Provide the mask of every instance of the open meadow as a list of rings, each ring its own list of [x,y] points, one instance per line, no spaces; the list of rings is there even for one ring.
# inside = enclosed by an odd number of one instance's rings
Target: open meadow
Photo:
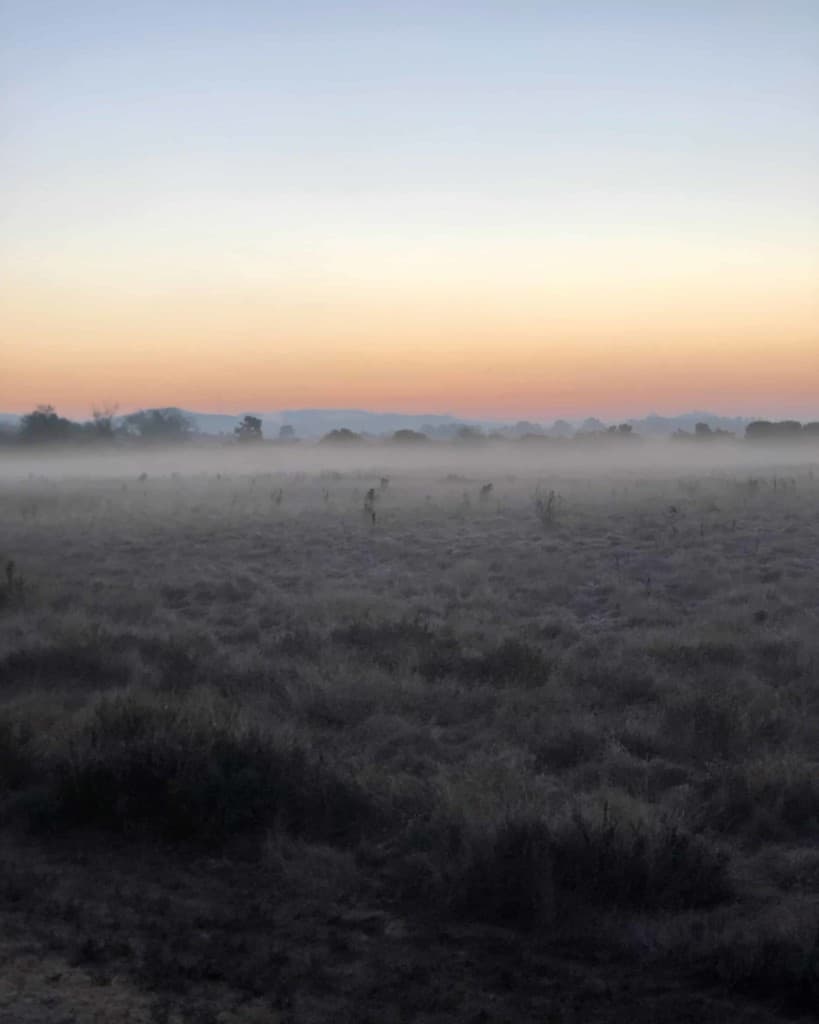
[[[751,445],[619,444],[581,451],[521,443],[475,448],[430,444],[418,452],[373,445],[342,452],[295,446],[3,458],[0,480],[0,1022],[424,1022],[772,1021],[811,1018],[819,1003],[819,453],[808,448],[758,450]]]

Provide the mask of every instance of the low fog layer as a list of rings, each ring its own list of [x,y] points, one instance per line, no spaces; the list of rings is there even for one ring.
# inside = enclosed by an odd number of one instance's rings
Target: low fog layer
[[[423,476],[453,473],[494,480],[512,475],[541,480],[554,474],[583,477],[617,474],[669,476],[698,473],[761,473],[819,466],[819,444],[769,446],[730,442],[699,445],[660,441],[638,440],[597,445],[483,444],[475,446],[432,443],[414,446],[380,444],[342,445],[174,446],[165,448],[109,449],[10,450],[0,455],[0,481],[21,481],[33,475],[53,479],[110,478],[127,479],[142,475],[263,474],[309,474],[325,472]]]

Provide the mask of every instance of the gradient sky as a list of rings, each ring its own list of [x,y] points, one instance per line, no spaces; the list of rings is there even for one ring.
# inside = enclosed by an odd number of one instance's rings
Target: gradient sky
[[[68,415],[86,415],[93,404],[119,402],[121,409],[170,404],[214,412],[322,406],[428,411],[499,417],[614,416],[708,408],[725,413],[819,417],[819,4],[814,0],[685,0],[350,2],[0,0],[0,411],[24,411],[48,401]]]

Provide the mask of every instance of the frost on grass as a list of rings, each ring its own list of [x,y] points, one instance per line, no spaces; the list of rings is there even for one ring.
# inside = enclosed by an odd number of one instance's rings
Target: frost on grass
[[[91,464],[0,478],[1,563],[0,592],[0,824],[8,837],[28,828],[38,843],[83,835],[83,842],[159,843],[168,852],[185,843],[233,857],[283,844],[275,862],[295,872],[288,842],[306,863],[344,861],[344,890],[358,886],[408,919],[487,924],[559,944],[568,928],[575,951],[611,943],[621,955],[643,956],[783,1002],[807,1007],[816,994],[819,875],[811,858],[819,831],[819,619],[819,483],[811,465],[691,465],[674,470],[642,462],[550,464],[536,451],[514,467],[487,449],[456,456],[327,451],[305,466],[293,452],[242,454],[242,465],[172,464],[161,453],[137,470]]]

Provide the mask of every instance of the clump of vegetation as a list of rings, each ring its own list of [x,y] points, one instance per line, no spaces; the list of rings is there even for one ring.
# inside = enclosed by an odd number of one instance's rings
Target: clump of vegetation
[[[709,982],[718,981],[734,990],[742,991],[792,1012],[814,1011],[819,1003],[819,919],[815,908],[803,902],[799,908],[786,905],[773,912],[730,924],[694,947],[693,963]]]
[[[528,928],[540,924],[552,924],[568,915],[583,914],[591,908],[611,907],[638,910],[677,910],[711,907],[727,900],[732,894],[727,855],[687,832],[666,822],[625,821],[614,815],[605,804],[598,814],[578,813],[555,823],[529,815],[514,816],[464,844],[458,876],[452,880],[451,903],[457,912],[492,923]]]
[[[787,841],[810,836],[819,838],[819,769],[817,765],[791,756],[766,758],[709,772],[699,787],[696,800],[698,817],[704,826],[723,832],[741,835],[752,841]]]
[[[238,721],[228,708],[199,706],[191,702],[166,703],[137,694],[104,699],[96,704],[56,758],[47,792],[37,810],[41,822],[48,821],[52,827],[83,825],[123,832],[149,832],[171,840],[221,842],[248,830],[276,827],[293,834],[329,841],[343,841],[356,834],[374,811],[360,787],[294,743],[282,741]]]
[[[555,522],[559,497],[553,489],[546,492],[538,488],[534,500],[534,505],[536,516],[543,527],[547,528],[552,526]]]
[[[320,443],[325,444],[355,444],[360,443],[364,440],[361,434],[355,432],[347,428],[338,428],[331,431],[322,438]]]
[[[27,614],[0,614],[0,825],[6,859],[48,861],[32,916],[31,936],[47,934],[59,913],[59,933],[102,968],[107,956],[129,971],[151,946],[161,950],[151,984],[209,985],[221,969],[264,999],[303,963],[315,992],[314,950],[325,944],[328,985],[381,970],[382,934],[418,979],[410,1013],[430,996],[416,935],[434,919],[440,939],[436,991],[463,970],[463,936],[476,939],[475,973],[499,964],[484,937],[508,946],[513,984],[536,950],[559,942],[575,977],[589,967],[587,953],[639,956],[644,978],[698,1001],[703,974],[740,1020],[746,991],[784,1007],[816,1004],[819,793],[817,786],[816,582],[805,554],[819,544],[819,477],[798,469],[798,490],[758,465],[703,475],[694,484],[641,469],[602,481],[544,468],[542,451],[514,478],[498,465],[440,466],[425,477],[355,455],[361,469],[307,473],[262,472],[266,448],[248,447],[241,461],[259,464],[254,475],[172,475],[163,460],[131,463],[117,481],[32,478],[0,486],[4,546],[48,591],[36,609],[16,567],[0,562],[0,604]],[[363,502],[389,509],[390,533],[354,528]],[[135,954],[115,954],[110,908],[120,902]],[[546,473],[555,490],[539,491],[543,541],[532,548],[534,474]],[[475,1015],[461,1000],[451,1018]],[[668,545],[669,514],[678,533]],[[495,1002],[494,1016],[515,1017]],[[472,514],[459,514],[465,492]]]
[[[440,638],[425,620],[419,617],[393,621],[355,621],[333,631],[331,638],[333,642],[352,649],[369,658],[380,667],[394,672],[403,664],[410,665],[428,656],[439,647]]]
[[[34,731],[28,722],[6,715],[0,719],[0,801],[8,793],[18,790],[31,780],[35,774],[36,759],[34,749],[35,735]]]
[[[462,659],[456,670],[459,677],[465,680],[487,684],[533,686],[541,685],[550,677],[551,665],[540,650],[525,642],[510,637],[495,647],[480,655]]]
[[[26,589],[24,578],[19,574],[14,560],[10,560],[5,563],[4,578],[0,586],[0,608],[18,606],[23,603]]]
[[[127,681],[129,669],[123,654],[122,645],[114,635],[100,629],[87,628],[76,630],[68,630],[51,638],[49,642],[20,647],[9,652],[0,662],[0,667],[7,682],[22,685],[53,685],[63,683],[81,683],[99,686]]]

